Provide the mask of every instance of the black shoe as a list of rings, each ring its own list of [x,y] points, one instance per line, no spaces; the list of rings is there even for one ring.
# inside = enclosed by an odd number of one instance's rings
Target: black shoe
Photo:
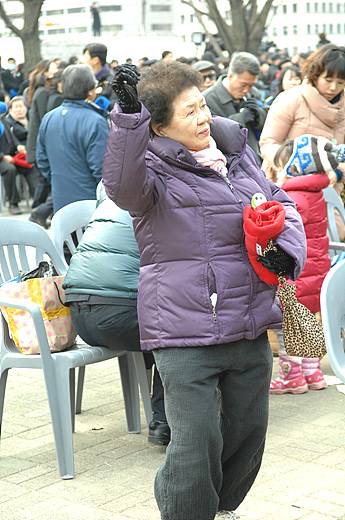
[[[14,214],[12,215],[17,215],[22,214],[22,212],[19,207],[18,204],[10,204],[9,207],[9,213]]]
[[[36,209],[33,209],[30,216],[29,217],[29,221],[33,222],[47,229],[49,228],[49,225],[44,217],[37,211],[34,210]]]
[[[169,444],[170,440],[170,429],[166,421],[158,421],[152,420],[149,425],[148,442],[152,443],[156,445],[160,445],[164,446]]]

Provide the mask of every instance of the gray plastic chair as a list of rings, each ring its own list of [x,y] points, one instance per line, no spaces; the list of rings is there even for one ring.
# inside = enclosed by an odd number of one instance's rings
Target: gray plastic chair
[[[339,236],[336,223],[335,216],[335,210],[337,211],[345,224],[345,211],[343,203],[333,187],[329,186],[327,188],[323,189],[323,193],[326,204],[327,209],[327,213],[328,227],[327,233],[330,240],[329,248],[329,252],[331,256],[337,255],[344,251],[345,251],[345,243],[340,242]]]
[[[41,311],[33,302],[22,299],[0,298],[0,306],[13,307],[28,311],[32,316],[40,349],[40,355],[23,355],[11,339],[7,323],[1,314],[0,394],[0,436],[2,422],[7,376],[10,368],[38,368],[43,370],[51,417],[60,476],[64,479],[70,479],[74,477],[73,441],[75,401],[75,368],[117,357],[119,362],[127,422],[127,428],[130,433],[140,433],[140,409],[137,372],[140,376],[139,381],[147,423],[152,419],[151,405],[145,366],[142,353],[131,353],[113,350],[103,347],[84,345],[76,345],[67,350],[55,354],[50,351]],[[65,274],[65,265],[46,231],[41,227],[33,223],[9,218],[0,218],[0,283],[7,281],[18,275],[20,270],[31,270],[41,261],[49,258],[59,274]]]
[[[65,244],[72,256],[75,253],[77,246],[90,219],[96,207],[96,200],[83,200],[68,204],[56,212],[53,217],[51,223],[51,234],[52,240],[59,254],[65,261],[64,254],[64,248]]]
[[[345,285],[345,260],[342,260],[331,269],[325,278],[321,290],[321,314],[328,356],[332,369],[338,378],[345,383]]]

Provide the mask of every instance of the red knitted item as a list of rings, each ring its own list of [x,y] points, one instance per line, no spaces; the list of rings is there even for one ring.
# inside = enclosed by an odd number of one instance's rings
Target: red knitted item
[[[267,246],[269,239],[275,240],[282,231],[284,227],[285,217],[285,210],[282,204],[276,201],[269,201],[261,204],[255,208],[251,206],[245,206],[243,215],[244,221],[245,242],[248,252],[249,259],[255,272],[260,279],[268,284],[279,285],[277,276],[268,270],[256,259]]]

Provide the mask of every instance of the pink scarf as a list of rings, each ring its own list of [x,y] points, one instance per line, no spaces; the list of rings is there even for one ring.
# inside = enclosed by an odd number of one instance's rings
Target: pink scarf
[[[209,146],[201,151],[189,151],[200,165],[209,167],[217,172],[220,176],[225,177],[227,176],[226,159],[222,152],[217,148],[216,143],[211,136]]]

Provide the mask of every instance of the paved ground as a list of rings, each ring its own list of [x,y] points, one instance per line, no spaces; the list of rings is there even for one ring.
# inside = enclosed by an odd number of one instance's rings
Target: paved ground
[[[127,434],[119,374],[116,359],[87,367],[83,404],[83,413],[77,416],[74,443],[76,474],[73,480],[64,481],[59,478],[50,419],[43,378],[40,370],[10,370],[6,395],[2,437],[0,445],[0,520],[6,520],[109,520],[160,520],[153,494],[153,479],[165,456],[164,449],[148,444],[146,424],[142,428],[142,434]],[[327,389],[299,395],[270,396],[270,417],[266,450],[261,471],[251,491],[237,512],[243,520],[345,520],[345,395],[340,391],[345,387],[336,382],[327,358],[323,359],[323,370],[331,384]],[[277,376],[277,358],[274,358],[273,376]]]

